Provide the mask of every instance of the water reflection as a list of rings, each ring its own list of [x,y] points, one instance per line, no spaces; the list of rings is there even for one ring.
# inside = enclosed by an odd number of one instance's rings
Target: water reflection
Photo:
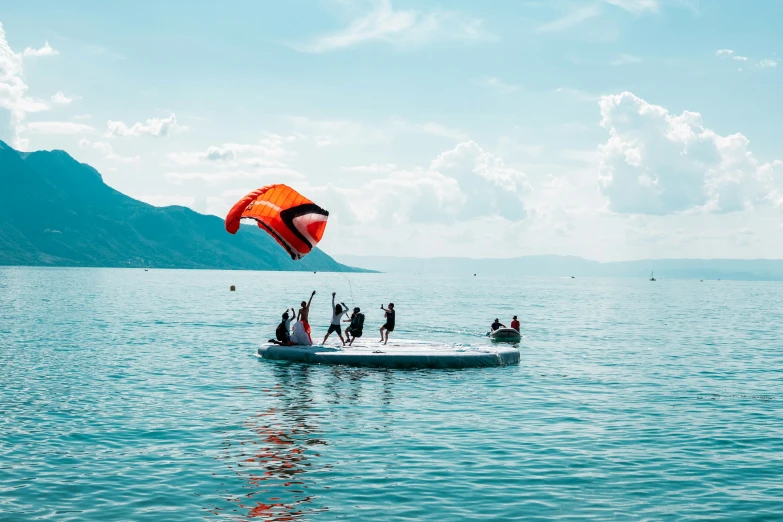
[[[245,430],[238,432],[238,439],[225,441],[222,458],[237,476],[243,479],[246,493],[231,495],[226,499],[234,503],[245,513],[244,518],[274,521],[287,521],[301,519],[309,514],[326,511],[327,507],[319,504],[318,498],[312,490],[316,484],[312,472],[328,469],[330,465],[319,462],[319,446],[327,444],[319,435],[318,414],[312,407],[314,400],[311,387],[309,366],[273,365],[272,370],[275,374],[277,384],[273,388],[260,390],[275,400],[276,405],[262,411],[244,423]]]

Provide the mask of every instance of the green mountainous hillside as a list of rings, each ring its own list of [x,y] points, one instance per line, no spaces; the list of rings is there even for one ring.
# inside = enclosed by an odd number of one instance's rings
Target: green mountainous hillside
[[[65,152],[57,150],[22,153],[0,141],[0,265],[185,268],[329,271],[353,271],[358,270],[338,263],[317,248],[300,261],[293,261],[271,237],[254,225],[245,227],[236,235],[227,234],[219,217],[201,214],[181,206],[156,207],[129,197],[106,185],[98,172],[90,166],[77,161]]]

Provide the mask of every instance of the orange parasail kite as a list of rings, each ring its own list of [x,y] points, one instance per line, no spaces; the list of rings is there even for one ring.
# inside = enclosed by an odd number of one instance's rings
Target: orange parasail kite
[[[256,220],[259,227],[267,231],[290,255],[292,259],[297,260],[309,253],[321,239],[324,233],[329,213],[288,186],[281,184],[274,184],[252,191],[235,204],[226,217],[225,228],[229,233],[234,234],[238,231],[242,217]]]

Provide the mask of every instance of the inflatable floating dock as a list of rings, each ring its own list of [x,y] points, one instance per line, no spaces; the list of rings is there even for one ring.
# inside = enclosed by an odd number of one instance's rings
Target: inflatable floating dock
[[[511,347],[470,347],[466,348],[444,345],[431,345],[424,343],[402,345],[369,345],[348,347],[316,346],[283,346],[271,345],[258,347],[258,354],[265,359],[317,364],[403,369],[436,369],[459,368],[492,367],[519,364],[520,354],[518,349]]]

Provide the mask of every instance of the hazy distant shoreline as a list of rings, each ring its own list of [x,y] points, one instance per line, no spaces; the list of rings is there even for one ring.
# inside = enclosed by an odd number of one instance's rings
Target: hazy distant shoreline
[[[620,277],[649,278],[653,271],[656,279],[708,279],[779,281],[783,279],[783,260],[759,259],[750,260],[736,259],[665,259],[610,262],[600,262],[573,256],[544,255],[499,259],[479,259],[450,257],[422,258],[379,256],[334,255],[334,259],[343,264],[391,273],[462,274],[583,277]]]

